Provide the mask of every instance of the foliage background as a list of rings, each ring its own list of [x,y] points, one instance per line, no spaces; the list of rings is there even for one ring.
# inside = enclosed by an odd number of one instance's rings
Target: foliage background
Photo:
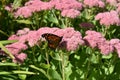
[[[27,53],[27,57],[23,63],[21,64],[17,63],[13,63],[11,58],[7,56],[1,55],[0,70],[0,78],[3,80],[102,80],[100,79],[107,80],[119,80],[120,78],[120,60],[118,56],[118,53],[114,51],[114,52],[107,54],[109,55],[104,55],[96,48],[92,48],[89,46],[83,45],[85,46],[80,46],[79,48],[74,51],[58,50],[52,50],[47,46],[47,42],[41,42],[41,44],[30,47],[26,50],[22,51],[26,53]],[[33,13],[30,17],[26,18],[22,17],[15,18],[12,12],[5,10],[6,5],[8,5],[13,2],[13,11],[17,9],[20,6],[24,6],[25,2],[29,1],[27,0],[0,0],[0,45],[1,49],[4,49],[6,53],[11,54],[6,50],[5,45],[16,42],[7,40],[10,36],[17,33],[17,31],[27,27],[31,30],[38,30],[38,29],[43,27],[48,26],[51,28],[56,26],[56,27],[61,28],[63,29],[68,27],[65,26],[70,26],[81,33],[83,37],[87,34],[84,33],[88,30],[93,30],[99,32],[104,35],[104,36],[107,40],[111,40],[113,38],[120,38],[120,33],[119,35],[120,30],[119,26],[115,25],[109,25],[109,29],[106,25],[101,25],[95,18],[96,14],[103,12],[110,11],[116,9],[115,7],[108,4],[103,8],[99,8],[98,6],[92,7],[84,7],[81,11],[80,16],[73,18],[65,17],[61,16],[60,11],[55,9],[42,11]],[[79,24],[83,22],[86,22],[87,24],[91,23],[95,26],[92,28],[88,28],[80,27]],[[79,2],[83,3],[83,0],[79,0]],[[103,0],[104,2],[107,0]],[[43,0],[46,1],[47,3],[47,0]]]

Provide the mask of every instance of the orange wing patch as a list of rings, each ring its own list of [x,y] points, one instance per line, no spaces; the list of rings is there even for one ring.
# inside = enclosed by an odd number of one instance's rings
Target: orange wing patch
[[[51,49],[56,49],[60,42],[61,42],[62,39],[63,38],[56,35],[50,33],[46,33],[41,35],[43,36],[42,37],[46,39],[48,42],[48,47],[53,48]]]

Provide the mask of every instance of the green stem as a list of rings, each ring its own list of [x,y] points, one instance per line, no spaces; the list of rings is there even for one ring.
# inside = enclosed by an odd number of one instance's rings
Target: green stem
[[[0,75],[4,75],[13,74],[26,74],[35,75],[37,73],[26,71],[13,71],[9,72],[5,71],[1,71],[0,74]]]
[[[1,33],[6,36],[9,37],[9,35],[4,32],[1,30],[0,29],[0,33]]]
[[[62,77],[63,79],[61,80],[65,80],[65,66],[64,57],[64,53],[61,53],[62,63]]]
[[[49,61],[49,57],[47,52],[45,53],[46,55],[46,59],[48,66],[50,64]]]
[[[36,63],[36,62],[35,58],[36,60],[35,55],[35,48],[33,46],[32,51],[32,55],[34,56],[32,56],[34,64]]]
[[[89,80],[87,79],[90,68],[90,66],[91,62],[89,60],[87,68],[85,75],[85,80]]]
[[[52,10],[51,10],[53,14],[54,18],[56,18],[57,22],[56,20],[58,26],[60,26],[59,21],[59,20],[56,15],[54,11]]]
[[[88,80],[88,75],[90,70],[91,62],[92,53],[94,53],[94,48],[92,51],[91,48],[89,48],[89,56],[88,60],[87,69],[85,75],[85,80]]]
[[[33,65],[30,65],[30,67],[41,72],[42,73],[49,79],[49,78],[44,70],[37,67]]]
[[[5,51],[6,54],[12,59],[16,58],[10,53],[12,52],[8,52],[10,51],[5,47],[4,47],[2,43],[0,43],[0,48],[4,51]]]
[[[68,18],[65,18],[65,28],[68,27],[68,22],[69,24],[68,19]]]
[[[102,30],[104,31],[102,31],[104,36],[106,36],[108,32],[109,26],[106,27],[102,26]]]

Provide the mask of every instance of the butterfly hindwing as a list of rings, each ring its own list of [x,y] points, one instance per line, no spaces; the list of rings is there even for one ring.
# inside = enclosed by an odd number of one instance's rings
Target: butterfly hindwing
[[[53,49],[54,49],[58,46],[62,39],[63,38],[56,35],[50,33],[46,33],[41,36],[44,37],[48,42],[48,47],[52,48]]]

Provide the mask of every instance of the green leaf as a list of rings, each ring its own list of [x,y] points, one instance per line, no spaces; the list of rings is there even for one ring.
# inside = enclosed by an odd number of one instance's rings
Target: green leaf
[[[0,66],[19,66],[17,64],[13,63],[0,63]]]
[[[10,36],[4,32],[5,31],[0,30],[0,33],[8,37]]]
[[[17,71],[12,71],[12,73],[17,74],[36,74],[36,73],[28,71],[19,71],[15,70]]]
[[[41,63],[40,66],[47,69],[50,68],[50,65],[43,63]]]
[[[113,55],[111,53],[108,55],[102,55],[103,60],[104,59],[108,59],[112,58]]]
[[[58,21],[56,17],[55,17],[51,14],[48,18],[49,21],[53,23],[58,24]]]
[[[17,9],[20,5],[21,7],[22,0],[14,0],[13,5],[12,5],[14,9]]]
[[[19,23],[27,24],[31,24],[33,23],[29,20],[15,20]]]
[[[48,74],[50,78],[50,80],[62,80],[62,79],[59,73],[56,71],[52,69],[48,69]]]
[[[27,75],[21,74],[18,75],[21,80],[26,80]]]
[[[9,72],[5,71],[2,71],[1,70],[0,75],[4,75],[13,74],[31,74],[32,75],[37,73],[26,71],[13,71]]]
[[[50,53],[50,56],[54,59],[59,61],[63,61],[62,60],[59,54],[57,52],[56,54]]]
[[[13,59],[14,59],[14,56],[4,47],[2,43],[0,43],[0,47],[4,52],[5,50],[5,53]]]
[[[5,41],[0,41],[0,43],[4,45],[7,44],[13,43],[19,41],[17,40],[3,40]]]
[[[72,73],[72,65],[69,63],[67,67],[65,68],[66,80],[70,80],[70,78],[69,78]]]
[[[113,35],[116,31],[116,29],[113,29],[111,32]]]
[[[109,69],[110,75],[114,70],[114,65],[113,65],[109,67]]]
[[[16,76],[12,75],[8,74],[10,75],[0,75],[0,79],[3,80],[17,80],[19,78]]]
[[[44,70],[37,67],[33,65],[30,65],[30,67],[41,72],[42,73],[48,78],[48,77],[45,71]]]
[[[99,63],[99,58],[96,56],[98,55],[92,54],[91,59],[90,59],[92,63],[96,64]]]

